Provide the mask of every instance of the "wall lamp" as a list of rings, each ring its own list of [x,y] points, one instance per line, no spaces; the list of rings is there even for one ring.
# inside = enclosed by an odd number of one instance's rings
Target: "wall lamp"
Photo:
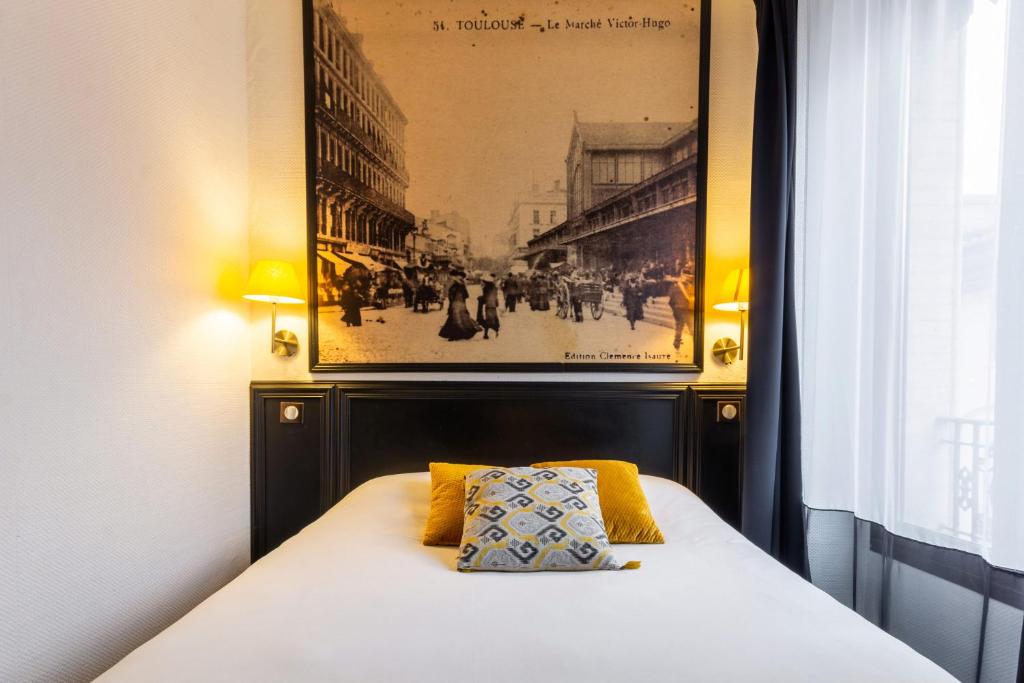
[[[300,304],[305,303],[302,289],[292,264],[284,261],[260,260],[255,265],[252,271],[243,298],[272,304],[272,334],[271,352],[276,355],[285,356],[294,355],[298,350],[298,339],[292,331],[276,329],[277,304]]]
[[[713,309],[731,312],[740,312],[740,340],[738,344],[730,338],[724,337],[717,340],[713,346],[712,353],[721,363],[728,365],[732,363],[737,359],[743,360],[746,340],[746,314],[749,309],[749,268],[738,268],[729,272],[723,284],[718,302],[713,305]]]

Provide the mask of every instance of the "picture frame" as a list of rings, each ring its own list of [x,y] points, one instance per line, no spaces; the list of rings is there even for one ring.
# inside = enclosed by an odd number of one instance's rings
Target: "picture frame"
[[[706,225],[708,100],[711,0],[651,0],[592,3],[602,17],[586,19],[545,0],[526,2],[532,10],[514,15],[491,4],[459,0],[455,10],[419,0],[300,0],[303,5],[309,343],[310,372],[700,372],[703,366],[703,325]],[[558,66],[559,55],[578,60],[577,38],[618,82],[669,54],[664,32],[679,30],[688,86],[674,123],[642,117],[646,101],[638,96],[635,116],[608,117],[601,97],[618,97],[618,91],[579,95],[580,113],[573,107],[557,125],[570,128],[562,175],[549,185],[520,183],[512,202],[484,189],[503,185],[485,164],[423,163],[430,145],[406,144],[406,118],[387,78],[431,124],[416,129],[421,137],[445,135],[440,121],[458,128],[451,138],[501,140],[543,129],[560,115],[525,113],[522,121],[500,111],[501,101],[462,117],[429,99],[444,95],[476,107],[472,94],[450,92],[479,66],[481,79],[495,75],[467,53],[466,42],[518,65],[523,94]],[[432,194],[424,189],[416,207],[404,201],[417,182],[416,171],[439,197],[438,174],[452,177],[449,204],[424,208]],[[516,39],[530,40],[535,54],[547,54],[538,39],[544,35],[563,41],[537,71],[523,65]],[[516,164],[499,172],[511,176],[554,176],[551,146],[537,145],[549,161],[544,165]],[[426,45],[433,70],[395,68],[414,46]],[[621,69],[603,43],[631,35],[631,62]],[[465,159],[485,158],[487,143],[462,145]],[[477,328],[472,340],[447,339],[446,331],[460,337],[470,324]],[[493,310],[503,336],[484,324]],[[482,184],[479,197],[467,190],[467,177]],[[496,230],[498,212],[513,216]],[[507,310],[510,291],[520,307]],[[657,44],[650,56],[642,53],[646,43]],[[645,5],[664,12],[637,13]],[[460,195],[472,206],[461,211]],[[365,39],[357,29],[372,26]],[[496,198],[492,207],[481,196]]]

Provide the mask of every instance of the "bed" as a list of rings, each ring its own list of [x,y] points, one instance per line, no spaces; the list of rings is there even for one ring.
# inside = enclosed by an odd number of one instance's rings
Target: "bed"
[[[456,548],[423,547],[420,540],[429,505],[430,477],[424,472],[376,477],[360,485],[323,516],[262,559],[162,633],[134,651],[98,680],[109,681],[425,681],[478,680],[491,682],[590,681],[951,681],[948,673],[792,573],[751,544],[680,484],[651,475],[640,478],[655,517],[667,540],[664,545],[617,545],[620,559],[642,561],[641,570],[529,574],[455,572]]]

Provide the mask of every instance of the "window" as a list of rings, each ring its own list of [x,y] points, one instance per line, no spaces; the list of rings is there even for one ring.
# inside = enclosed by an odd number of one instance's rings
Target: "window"
[[[833,25],[827,12],[811,27],[802,60],[834,66],[799,85],[801,121],[797,186],[805,189],[798,201],[798,292],[807,292],[800,302],[801,380],[808,410],[803,416],[804,498],[813,507],[842,505],[902,536],[976,553],[1006,567],[1024,567],[1024,545],[999,532],[1024,519],[1017,483],[999,484],[1000,472],[1022,471],[1019,388],[1021,342],[1013,303],[1020,293],[1021,240],[1012,238],[1023,205],[1012,179],[1020,176],[1020,157],[1015,155],[1010,93],[1021,92],[1021,84],[1011,76],[1009,0],[977,0],[961,3],[928,2],[904,13],[904,5],[848,4],[857,20]],[[869,72],[885,86],[863,89],[864,80],[835,78],[848,67],[880,63],[878,54],[890,55],[900,68]],[[844,153],[838,152],[829,131],[842,131]],[[909,93],[905,100],[893,101],[884,92]],[[954,4],[966,10],[946,15],[941,10]],[[833,448],[836,433],[844,434],[842,447]],[[833,477],[830,472],[855,472],[853,477]],[[869,179],[860,174],[862,166],[873,169]],[[860,396],[847,403],[835,396]]]
[[[595,184],[610,184],[616,182],[615,171],[615,160],[614,156],[608,155],[601,155],[595,154],[592,158],[592,182]]]
[[[554,224],[557,222],[557,211],[555,210],[551,210],[550,213],[549,219],[549,223]]]
[[[539,224],[540,222],[540,211],[538,210],[533,210],[533,221],[532,219],[533,224]]]
[[[636,184],[642,181],[641,172],[641,158],[639,154],[633,153],[620,155],[618,162],[618,182],[621,184]]]
[[[645,154],[643,161],[643,179],[646,179],[660,173],[665,167],[662,154]]]

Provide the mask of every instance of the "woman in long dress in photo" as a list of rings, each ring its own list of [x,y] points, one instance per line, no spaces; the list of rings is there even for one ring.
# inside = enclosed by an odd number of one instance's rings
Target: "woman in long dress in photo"
[[[643,303],[644,299],[643,288],[638,274],[632,273],[626,279],[621,288],[623,304],[626,310],[626,316],[630,326],[631,330],[635,330],[635,323],[639,320],[643,320]]]
[[[536,310],[545,311],[550,310],[550,284],[547,276],[541,275],[538,279],[536,289]]]
[[[538,275],[534,272],[528,280],[526,288],[526,296],[529,302],[530,310],[532,311],[537,310],[538,296]]]
[[[340,303],[344,313],[341,320],[345,322],[347,327],[357,326],[362,326],[361,311],[361,307],[365,304],[364,300],[357,289],[356,283],[352,282],[345,282],[342,287]]]
[[[497,310],[498,306],[498,292],[493,273],[491,276],[485,276],[482,280],[482,293],[479,298],[478,323],[482,326],[484,333],[484,339],[488,339],[488,331],[493,330],[497,338],[500,328],[500,323]]]
[[[473,320],[466,305],[469,294],[464,281],[465,273],[461,271],[452,271],[452,283],[448,292],[449,304],[446,322],[439,332],[439,336],[454,341],[472,338],[479,330],[478,326]]]

